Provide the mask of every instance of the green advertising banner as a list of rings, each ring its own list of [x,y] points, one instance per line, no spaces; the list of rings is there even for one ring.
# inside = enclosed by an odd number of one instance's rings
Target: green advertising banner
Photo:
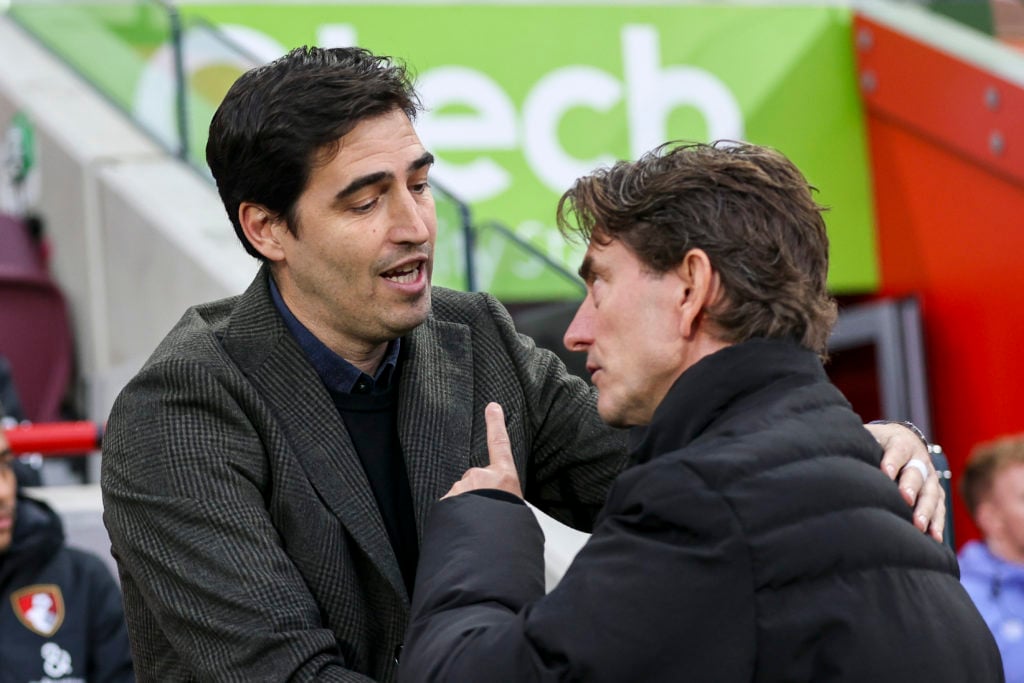
[[[832,242],[831,287],[838,293],[870,292],[877,286],[872,206],[865,136],[853,58],[849,8],[800,5],[639,4],[405,3],[400,4],[181,2],[183,69],[189,83],[187,120],[192,154],[201,155],[210,114],[232,80],[250,64],[269,60],[300,44],[358,45],[403,59],[413,70],[427,109],[417,123],[421,136],[438,160],[434,175],[438,183],[471,206],[476,232],[477,285],[510,302],[579,296],[578,285],[547,262],[575,271],[583,248],[567,244],[553,225],[556,200],[577,176],[618,159],[635,157],[665,140],[741,139],[777,147],[793,159],[820,191],[817,200],[831,208],[826,217]],[[92,21],[130,47],[136,60],[110,81],[135,117],[166,139],[176,134],[172,51],[166,17],[105,13],[93,4]],[[442,207],[435,282],[459,288],[465,285],[464,243],[454,205]],[[82,17],[75,17],[76,32],[83,33]],[[492,221],[508,229],[486,229]],[[529,246],[519,247],[508,232]]]

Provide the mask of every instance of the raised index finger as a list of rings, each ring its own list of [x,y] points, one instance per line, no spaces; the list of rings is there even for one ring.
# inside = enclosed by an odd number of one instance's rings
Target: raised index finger
[[[496,468],[515,472],[516,468],[512,454],[511,445],[505,425],[503,410],[499,403],[491,402],[485,407],[485,417],[490,465]]]

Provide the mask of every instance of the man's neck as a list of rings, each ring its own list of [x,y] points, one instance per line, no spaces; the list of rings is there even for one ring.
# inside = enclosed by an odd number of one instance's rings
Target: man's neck
[[[1004,561],[1024,566],[1024,552],[1017,548],[1012,544],[999,539],[990,538],[986,542],[991,553]]]
[[[299,321],[319,340],[332,351],[349,363],[361,371],[372,377],[376,374],[387,352],[388,342],[384,342],[374,345],[358,342],[345,335],[337,333],[328,326],[318,325],[310,320],[304,319],[292,309]]]
[[[387,350],[387,343],[384,343],[364,355],[354,355],[344,353],[333,347],[330,347],[343,358],[357,368],[371,377],[375,376],[378,368],[379,368]]]
[[[307,311],[305,307],[290,297],[287,288],[282,288],[279,280],[272,274],[273,286],[277,288],[278,295],[292,316],[322,344],[356,368],[370,376],[374,376],[385,357],[389,345],[388,341],[373,343],[355,338],[351,335],[337,329],[331,325],[329,312]]]

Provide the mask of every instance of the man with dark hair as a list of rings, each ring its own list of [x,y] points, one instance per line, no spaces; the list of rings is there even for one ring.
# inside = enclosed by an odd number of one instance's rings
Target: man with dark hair
[[[1024,681],[1024,434],[1010,435],[976,445],[970,455],[960,481],[961,493],[971,515],[982,534],[983,539],[970,541],[961,548],[959,556],[962,582],[992,631],[1001,653],[1007,681]]]
[[[406,69],[390,60],[359,49],[331,50],[298,48],[279,60],[244,73],[228,92],[212,120],[207,143],[207,160],[237,236],[249,254],[265,262],[271,259],[251,242],[242,223],[241,206],[254,198],[296,238],[298,203],[313,174],[336,158],[342,139],[362,121],[386,115],[404,114],[408,134],[416,137],[410,126],[421,106]],[[422,158],[416,159],[424,187],[432,157],[424,151]]]
[[[211,125],[207,154],[222,200],[243,245],[265,263],[245,294],[190,309],[119,396],[108,422],[102,468],[105,518],[121,573],[130,635],[140,677],[167,680],[393,680],[404,635],[424,520],[433,504],[472,465],[488,462],[483,406],[494,400],[506,407],[525,496],[558,520],[588,531],[611,482],[626,463],[624,437],[600,422],[591,386],[569,374],[555,356],[517,334],[507,313],[491,296],[430,288],[436,218],[428,177],[433,160],[411,126],[418,102],[404,68],[361,49],[302,48],[242,76],[228,92]],[[938,480],[908,467],[899,484],[915,496],[923,530],[944,510]],[[928,460],[920,443],[902,427],[889,427],[891,467]]]
[[[422,524],[430,507],[470,465],[487,461],[482,406],[495,399],[516,412],[509,429],[516,437],[524,490],[537,505],[561,521],[587,530],[612,480],[625,463],[624,437],[602,426],[587,383],[568,374],[555,356],[517,334],[507,313],[491,296],[430,288],[436,216],[427,176],[433,160],[411,127],[417,99],[404,69],[364,50],[308,48],[246,73],[233,85],[212,121],[207,158],[239,238],[265,265],[244,295],[191,309],[119,396],[108,421],[102,466],[104,516],[120,571],[132,645],[140,678],[155,680],[393,680],[404,634]]]
[[[564,337],[567,348],[586,353],[602,419],[610,425],[646,427],[632,450],[633,465],[617,477],[591,537],[553,592],[544,597],[542,535],[519,490],[514,435],[505,432],[499,405],[487,407],[490,466],[469,470],[435,508],[424,536],[400,681],[788,681],[1001,681],[1000,658],[988,630],[958,580],[956,559],[949,549],[914,531],[905,504],[878,468],[882,454],[844,398],[828,380],[820,362],[837,312],[827,289],[828,241],[820,210],[803,175],[782,154],[761,146],[669,146],[579,179],[558,205],[562,229],[589,242],[580,272],[589,292]]]

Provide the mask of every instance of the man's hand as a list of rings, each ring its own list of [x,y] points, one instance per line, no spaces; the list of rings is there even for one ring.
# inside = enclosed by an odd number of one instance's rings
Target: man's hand
[[[945,494],[926,447],[914,432],[899,423],[869,424],[865,426],[884,450],[881,466],[890,479],[897,480],[900,491],[907,503],[914,506],[913,522],[922,531],[928,533],[938,541],[942,541],[946,515]],[[906,467],[911,460],[921,463],[928,473],[925,477],[916,466]]]
[[[512,453],[510,442],[505,426],[503,410],[499,404],[491,402],[485,407],[485,417],[490,465],[485,468],[472,468],[466,471],[460,481],[456,482],[442,499],[477,489],[497,489],[523,497],[518,475]]]

